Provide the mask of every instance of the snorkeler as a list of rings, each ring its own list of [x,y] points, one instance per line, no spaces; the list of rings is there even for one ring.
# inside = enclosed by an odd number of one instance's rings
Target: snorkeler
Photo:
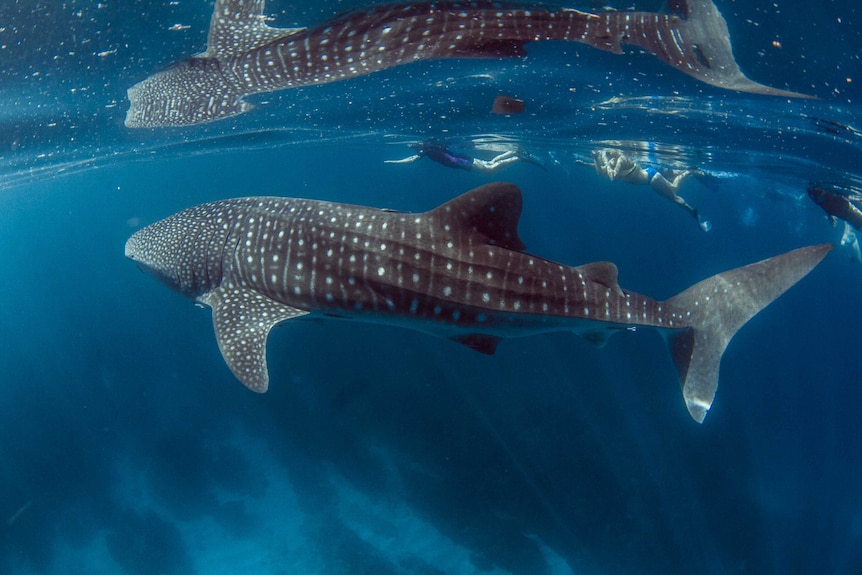
[[[862,198],[846,195],[855,191],[849,189],[846,194],[839,191],[842,187],[835,185],[829,186],[836,191],[831,191],[823,185],[810,183],[807,189],[808,197],[823,209],[834,227],[837,223],[837,219],[841,219],[844,223],[844,229],[840,243],[841,247],[846,247],[852,260],[862,262],[862,255],[856,231],[862,230]]]
[[[408,144],[418,152],[411,156],[398,160],[385,160],[385,163],[396,164],[411,163],[423,157],[427,157],[432,160],[447,167],[471,171],[490,172],[507,165],[523,160],[544,167],[531,157],[513,150],[508,150],[487,161],[461,152],[454,151],[445,144],[428,140],[422,142]]]
[[[593,151],[594,166],[598,175],[603,175],[614,181],[621,181],[632,184],[649,185],[661,196],[677,204],[695,218],[703,231],[710,231],[711,223],[707,220],[701,218],[699,212],[678,195],[678,191],[686,179],[690,176],[698,174],[695,170],[676,171],[666,170],[667,177],[652,166],[643,166],[629,156],[618,150],[609,148],[605,148]]]
[[[838,191],[838,186],[831,186],[835,191],[828,190],[825,186],[814,183],[809,183],[807,191],[809,198],[822,208],[827,214],[834,226],[838,218],[848,223],[857,230],[862,230],[862,198],[853,197]]]
[[[860,246],[858,236],[855,229],[846,222],[844,222],[844,230],[840,242],[841,246],[846,249],[851,260],[857,263],[862,263],[862,250],[860,250]]]

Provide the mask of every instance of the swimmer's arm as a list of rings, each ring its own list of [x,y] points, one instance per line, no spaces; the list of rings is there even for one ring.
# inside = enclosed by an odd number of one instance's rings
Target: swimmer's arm
[[[417,154],[398,160],[385,160],[384,163],[393,164],[399,164],[410,163],[415,161],[421,158],[421,154]]]
[[[598,175],[604,175],[607,173],[606,169],[600,162],[598,158],[595,158],[593,163],[592,164],[595,170]],[[582,163],[586,164],[586,162]]]
[[[620,162],[614,158],[610,158],[605,165],[607,175],[611,180],[615,180],[619,172]]]

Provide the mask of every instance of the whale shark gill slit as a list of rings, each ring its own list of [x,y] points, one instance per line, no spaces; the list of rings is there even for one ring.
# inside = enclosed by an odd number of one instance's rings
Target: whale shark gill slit
[[[313,28],[272,28],[263,21],[264,0],[217,0],[211,21],[206,51],[157,72],[127,90],[130,106],[124,123],[131,128],[187,126],[228,118],[253,109],[244,98],[256,94],[347,79],[422,60],[453,58],[522,58],[527,43],[554,40],[577,42],[621,55],[624,44],[641,48],[678,70],[705,83],[725,89],[789,97],[810,97],[799,93],[770,87],[750,80],[740,71],[732,51],[726,22],[711,0],[673,0],[667,13],[609,11],[593,13],[578,10],[481,2],[431,2],[381,5],[367,10],[347,13]]]

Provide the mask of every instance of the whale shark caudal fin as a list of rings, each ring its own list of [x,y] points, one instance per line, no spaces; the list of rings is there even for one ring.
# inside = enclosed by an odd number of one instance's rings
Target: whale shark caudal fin
[[[832,244],[822,244],[799,249],[713,276],[691,287],[663,303],[686,319],[692,325],[687,330],[667,334],[668,344],[679,375],[685,402],[691,417],[701,424],[713,402],[718,383],[719,364],[723,353],[732,336],[750,319],[811,271],[832,248]]]
[[[230,370],[241,383],[253,391],[264,394],[268,389],[269,379],[266,357],[266,343],[270,330],[280,322],[307,314],[308,312],[283,304],[253,290],[241,288],[221,286],[199,297],[197,301],[212,307],[214,329],[219,349]]]
[[[643,48],[671,66],[707,84],[726,89],[768,95],[801,98],[814,98],[810,95],[774,88],[752,81],[742,73],[733,55],[727,24],[712,0],[670,0],[667,4],[668,11],[681,17],[683,21],[676,30],[670,28],[659,34],[632,35],[624,41]]]
[[[810,97],[803,94],[765,86],[744,76],[733,56],[726,22],[711,0],[670,0],[668,13],[606,11],[593,13],[576,10],[499,4],[486,1],[463,3],[442,1],[379,5],[363,11],[348,12],[314,28],[273,28],[264,22],[265,0],[216,0],[205,52],[177,62],[127,89],[130,105],[124,124],[131,128],[193,125],[228,118],[249,111],[254,107],[244,98],[256,94],[346,79],[425,59],[464,58],[513,58],[525,55],[524,46],[530,42],[553,40],[578,42],[619,54],[627,44],[648,51],[672,67],[700,81],[725,89],[788,97]]]

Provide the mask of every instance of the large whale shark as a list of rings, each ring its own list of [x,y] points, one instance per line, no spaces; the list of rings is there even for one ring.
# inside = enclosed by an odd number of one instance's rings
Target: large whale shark
[[[579,42],[614,53],[622,53],[622,45],[636,46],[651,53],[674,68],[708,84],[732,90],[793,97],[808,97],[798,93],[769,87],[747,79],[734,60],[726,22],[711,0],[668,0],[668,13],[607,11],[595,14],[578,10],[484,2],[425,2],[382,5],[362,11],[349,12],[315,28],[273,28],[263,22],[264,0],[216,0],[205,52],[177,62],[128,89],[130,104],[124,124],[129,127],[185,126],[227,118],[250,110],[253,106],[244,98],[254,94],[350,78],[425,59],[462,58],[502,58],[523,56],[525,43],[552,40]]]
[[[618,331],[643,326],[658,328],[667,338],[690,415],[701,423],[712,403],[717,388],[720,359],[729,340],[743,324],[813,269],[833,246],[826,244],[803,248],[708,278],[663,303],[619,287],[616,265],[605,261],[572,267],[527,254],[517,230],[522,204],[521,191],[513,184],[493,183],[474,189],[426,213],[407,213],[312,200],[269,197],[251,197],[213,202],[192,207],[137,231],[126,243],[125,255],[177,291],[211,308],[219,349],[234,375],[251,390],[264,393],[269,385],[265,343],[272,326],[307,314],[405,326],[448,338],[490,355],[502,338],[557,331],[573,331],[599,343]]]

